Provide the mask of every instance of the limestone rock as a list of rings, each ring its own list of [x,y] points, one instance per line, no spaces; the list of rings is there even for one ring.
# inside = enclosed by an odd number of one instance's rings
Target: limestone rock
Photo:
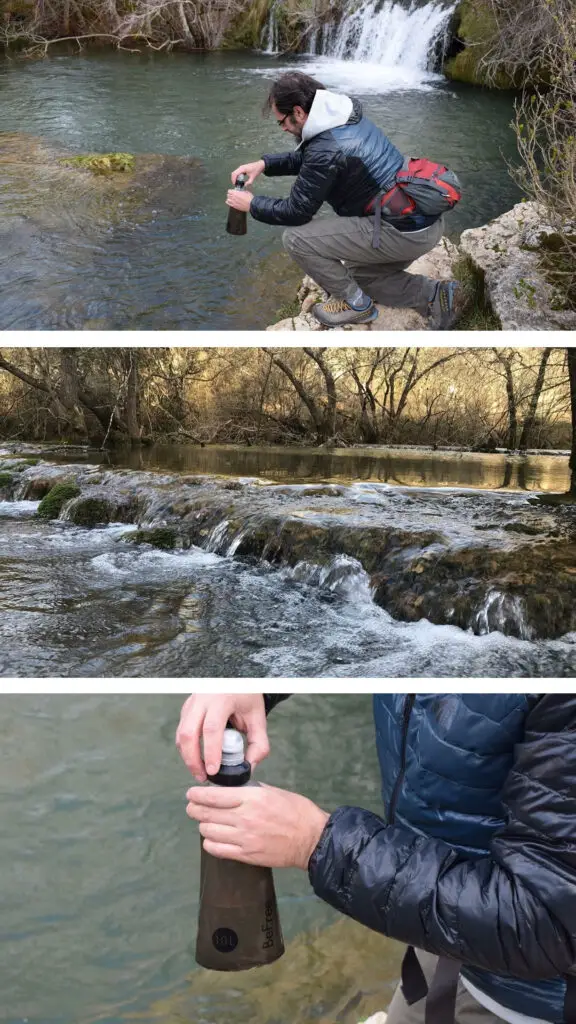
[[[377,305],[379,315],[377,319],[367,324],[348,325],[339,329],[349,331],[418,331],[427,329],[427,321],[413,309],[393,308]],[[305,276],[297,296],[302,305],[300,315],[279,322],[267,328],[267,330],[294,330],[299,331],[322,330],[332,330],[319,324],[310,311],[314,303],[326,301],[327,295],[310,276]],[[434,249],[414,262],[409,269],[411,273],[422,274],[439,279],[450,279],[452,275],[452,265],[458,256],[458,248],[446,238],[443,238]]]
[[[546,224],[542,210],[536,203],[518,203],[514,208],[486,225],[464,231],[460,241],[460,248],[483,274],[488,301],[501,322],[502,330],[576,330],[576,311],[554,309],[554,288],[545,280],[540,264],[541,256],[537,248],[545,236],[554,234],[553,229]]]

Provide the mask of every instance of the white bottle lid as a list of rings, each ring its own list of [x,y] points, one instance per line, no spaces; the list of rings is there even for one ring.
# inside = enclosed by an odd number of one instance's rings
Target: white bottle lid
[[[244,761],[244,742],[242,734],[237,729],[225,729],[223,734],[222,751],[222,757],[221,762],[223,766],[232,766],[241,765]]]

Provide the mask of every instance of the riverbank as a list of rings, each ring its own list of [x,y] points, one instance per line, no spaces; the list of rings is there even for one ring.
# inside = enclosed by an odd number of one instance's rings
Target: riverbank
[[[457,279],[466,299],[462,317],[452,330],[488,330],[519,331],[576,330],[576,310],[569,308],[559,295],[557,285],[549,279],[547,260],[558,231],[547,224],[545,212],[536,203],[522,202],[482,227],[464,230],[457,244],[445,238],[428,254],[415,261],[409,268],[409,273],[422,274],[438,280]],[[311,312],[313,304],[327,300],[327,294],[309,277],[305,277],[298,292],[294,314],[267,327],[268,331],[307,331],[330,330],[319,323]],[[379,317],[368,325],[347,325],[344,330],[365,332],[426,330],[428,322],[414,310],[398,309],[377,305]]]

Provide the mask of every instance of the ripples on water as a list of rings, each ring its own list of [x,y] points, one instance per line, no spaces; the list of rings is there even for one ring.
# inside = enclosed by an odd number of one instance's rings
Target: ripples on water
[[[372,994],[367,1010],[386,1004],[397,970],[397,954],[392,944],[343,919],[314,897],[304,872],[278,871],[276,881],[283,927],[288,941],[287,953],[271,970],[231,977],[194,968],[194,947],[199,881],[199,841],[196,827],[185,816],[185,792],[191,780],[174,747],[174,737],[182,696],[77,696],[3,696],[0,720],[0,836],[2,931],[0,963],[2,1019],[13,1024],[172,1024],[185,1021],[195,1024],[333,1024],[334,1016],[361,990]],[[327,809],[351,802],[378,811],[380,804],[370,696],[301,696],[274,713],[270,726],[272,756],[257,772],[261,780],[305,793]],[[359,1014],[343,1014],[341,1024],[356,1024]]]

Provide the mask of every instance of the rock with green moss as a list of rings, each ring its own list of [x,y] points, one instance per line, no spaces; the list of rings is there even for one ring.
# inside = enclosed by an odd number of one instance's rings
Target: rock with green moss
[[[119,153],[115,152],[113,153],[80,155],[75,157],[67,158],[62,161],[65,165],[83,168],[94,174],[101,175],[116,173],[126,173],[134,170],[135,164],[135,159],[133,155],[128,153]]]
[[[80,494],[80,490],[75,484],[65,483],[60,483],[53,486],[41,501],[38,508],[37,513],[38,517],[46,519],[57,519],[66,503]]]
[[[517,84],[510,76],[500,70],[488,75],[485,60],[491,48],[492,42],[498,30],[493,8],[483,0],[462,0],[456,12],[457,26],[456,33],[458,38],[464,45],[462,50],[446,62],[443,69],[445,74],[449,79],[475,85],[486,85],[498,89],[513,89]]]
[[[107,524],[112,521],[113,517],[114,507],[113,503],[104,498],[98,497],[79,497],[71,506],[68,512],[68,519],[76,525],[88,528],[103,524]]]
[[[15,474],[10,472],[0,472],[0,489],[5,489],[14,481]]]
[[[141,529],[127,539],[136,544],[146,543],[163,550],[173,550],[177,545],[179,539],[177,530],[172,527],[157,527],[148,529]]]

